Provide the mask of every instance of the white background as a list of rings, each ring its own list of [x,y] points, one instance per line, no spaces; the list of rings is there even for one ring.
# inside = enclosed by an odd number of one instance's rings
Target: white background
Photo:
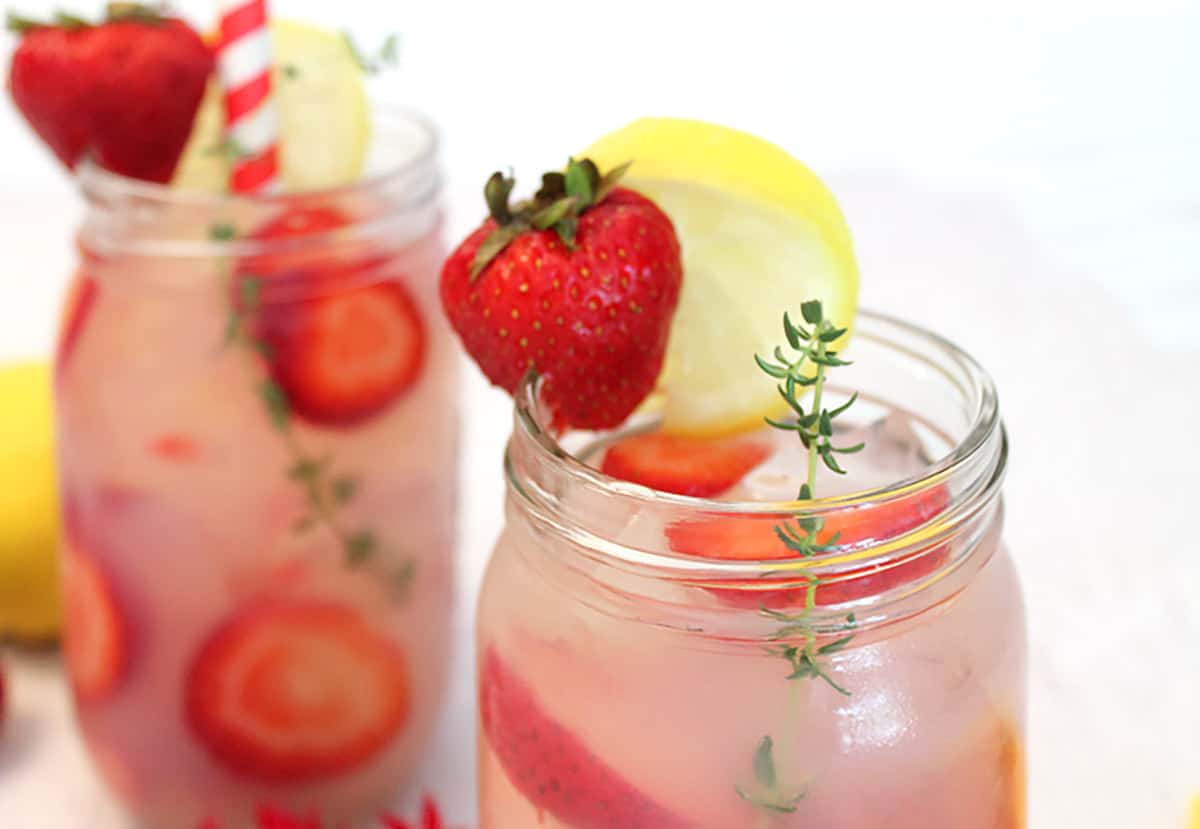
[[[483,212],[478,188],[490,170],[511,164],[527,182],[603,132],[642,114],[686,115],[730,123],[778,141],[828,178],[844,203],[861,252],[864,303],[929,324],[975,352],[997,377],[1014,444],[1007,533],[1026,586],[1032,643],[1030,756],[1034,829],[1179,827],[1191,793],[1200,794],[1200,545],[1194,523],[1200,361],[1200,13],[1194,4],[1002,4],[1009,16],[951,13],[938,4],[907,4],[917,15],[808,14],[805,5],[744,2],[707,11],[694,3],[523,4],[280,2],[278,11],[353,28],[367,44],[393,30],[402,32],[402,69],[388,81],[395,94],[434,115],[444,129],[451,234],[462,235]],[[68,180],[10,110],[0,106],[0,356],[44,352],[50,342],[56,303],[71,261],[70,230],[79,210]],[[462,388],[470,409],[464,446],[463,582],[454,691],[425,779],[459,821],[474,815],[469,633],[472,593],[501,517],[500,453],[508,428],[506,400],[469,369]],[[16,746],[0,746],[0,825],[52,829],[109,826],[109,812],[64,723],[56,719]],[[53,669],[22,657],[15,690],[17,709],[62,711]],[[27,0],[20,10],[43,15],[52,3]],[[206,3],[183,4],[199,19],[208,19]]]

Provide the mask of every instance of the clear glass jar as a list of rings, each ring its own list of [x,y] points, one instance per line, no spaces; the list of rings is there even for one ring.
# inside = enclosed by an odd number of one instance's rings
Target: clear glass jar
[[[208,818],[233,827],[267,804],[340,822],[372,811],[393,798],[423,750],[445,691],[453,587],[457,445],[456,350],[440,312],[436,283],[443,250],[436,134],[427,120],[411,114],[386,111],[375,126],[372,165],[362,182],[337,189],[261,198],[186,194],[87,168],[79,174],[89,210],[77,237],[82,259],[65,313],[56,362],[60,476],[65,519],[66,658],[83,736],[102,773],[133,814],[155,827],[192,829]]]
[[[838,420],[840,428],[870,432],[867,451],[847,458],[846,493],[806,502],[712,501],[666,494],[603,476],[593,461],[617,435],[551,434],[532,380],[519,390],[507,461],[507,523],[486,577],[478,611],[481,829],[689,827],[837,827],[841,829],[1013,829],[1024,826],[1026,653],[1022,600],[1014,568],[1001,540],[1006,441],[991,380],[967,354],[929,332],[887,317],[863,313],[847,355],[855,365],[834,371],[827,395],[860,394],[859,402]],[[726,560],[681,555],[679,539],[692,527],[735,527],[765,534],[784,521],[818,516],[845,532],[835,549],[809,558]],[[872,529],[901,514],[920,516],[889,533]],[[655,425],[641,420],[621,434]]]

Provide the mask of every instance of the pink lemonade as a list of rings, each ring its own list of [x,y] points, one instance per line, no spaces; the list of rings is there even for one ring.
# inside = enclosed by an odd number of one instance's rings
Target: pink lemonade
[[[516,393],[517,413],[507,458],[508,519],[486,578],[478,614],[481,829],[768,829],[1016,829],[1025,825],[1024,764],[1025,633],[1019,585],[1001,538],[1005,438],[991,381],[969,356],[933,335],[892,319],[864,314],[841,367],[824,391],[830,408],[860,394],[833,431],[838,445],[866,444],[845,460],[848,475],[820,474],[815,501],[794,501],[805,476],[806,453],[794,433],[767,428],[731,439],[693,442],[688,452],[655,439],[656,419],[638,416],[613,433],[552,432],[536,388],[528,383]],[[666,482],[687,474],[735,471],[719,493],[703,498],[676,495],[603,474],[639,466]],[[791,553],[776,531],[818,517],[824,550],[806,559]],[[713,459],[702,471],[696,457]]]
[[[342,822],[373,812],[393,799],[423,750],[444,692],[453,583],[457,427],[455,350],[436,303],[436,274],[442,255],[435,135],[425,120],[399,114],[380,119],[374,133],[373,172],[356,185],[329,191],[251,198],[184,194],[87,168],[80,174],[90,210],[79,235],[82,260],[65,314],[56,365],[61,479],[65,517],[66,656],[82,733],[102,775],[134,816],[159,829],[193,829],[209,818],[234,829],[265,804]]]

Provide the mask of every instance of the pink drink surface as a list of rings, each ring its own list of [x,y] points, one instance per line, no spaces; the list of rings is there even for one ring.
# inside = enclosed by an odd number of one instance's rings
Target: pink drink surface
[[[270,263],[256,262],[259,304],[240,308],[239,330],[229,337],[235,308],[229,262],[213,257],[163,262],[139,255],[92,259],[81,269],[63,327],[57,372],[61,481],[68,530],[64,569],[68,606],[66,649],[82,733],[102,775],[138,818],[163,829],[192,829],[209,817],[235,827],[263,803],[339,821],[372,812],[390,799],[415,765],[444,693],[453,571],[456,433],[455,352],[436,306],[436,271],[443,253],[436,230],[319,281],[319,290],[273,303]],[[394,356],[376,364],[363,361],[363,351]],[[267,399],[282,389],[290,405]]]
[[[639,827],[850,829],[1016,829],[1024,826],[1023,694],[1025,672],[1021,605],[1013,568],[993,527],[972,555],[985,563],[961,591],[909,618],[860,630],[848,647],[825,658],[825,667],[844,694],[818,678],[789,679],[790,665],[758,641],[736,640],[730,613],[759,614],[759,605],[731,601],[731,591],[665,584],[650,589],[584,564],[571,575],[556,566],[580,554],[565,538],[535,532],[511,511],[492,563],[479,610],[481,829],[632,829]],[[859,490],[902,478],[924,466],[919,436],[894,415],[867,428],[870,449],[857,458],[849,478],[822,480],[823,492]],[[805,465],[786,435],[764,430],[772,455],[721,497],[731,500],[785,499],[798,488]],[[758,808],[738,793],[756,793],[755,753],[769,735],[779,789],[792,797],[788,812]],[[632,513],[613,530],[615,543],[652,550],[670,543],[671,535],[652,515]],[[685,623],[664,623],[656,604],[689,610]],[[887,587],[908,573],[915,579],[929,574],[898,568]],[[641,591],[631,600],[622,589]]]

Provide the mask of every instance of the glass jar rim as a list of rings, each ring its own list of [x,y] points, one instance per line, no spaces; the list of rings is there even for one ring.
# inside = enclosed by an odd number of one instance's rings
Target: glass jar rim
[[[861,308],[858,313],[859,321],[886,323],[925,338],[967,371],[973,386],[971,424],[966,435],[948,454],[917,474],[883,486],[839,495],[822,496],[806,501],[721,501],[654,490],[606,475],[567,452],[542,422],[538,392],[540,378],[531,373],[525,376],[514,393],[515,421],[545,454],[562,462],[570,474],[619,496],[652,499],[655,504],[735,514],[778,514],[802,510],[805,515],[818,515],[840,509],[877,503],[895,496],[910,494],[915,485],[942,482],[975,456],[1000,425],[998,398],[993,381],[980,364],[966,352],[944,337],[893,316]]]
[[[432,119],[415,109],[372,100],[371,110],[377,122],[373,138],[403,129],[416,131],[417,147],[398,161],[346,184],[294,192],[282,191],[264,194],[217,193],[183,189],[126,176],[102,168],[86,157],[77,167],[74,175],[87,201],[102,210],[109,205],[134,205],[150,209],[170,207],[216,216],[250,208],[267,211],[344,201],[363,194],[391,191],[390,216],[371,220],[382,233],[396,215],[405,215],[430,209],[435,203],[441,182],[435,166],[441,142],[440,133]],[[140,254],[170,258],[225,256],[252,257],[285,247],[320,246],[344,233],[343,229],[330,229],[287,240],[258,240],[246,237],[230,239],[165,239],[141,240],[128,248]],[[373,228],[359,227],[358,236],[373,236]],[[415,179],[418,186],[411,189],[403,185]],[[397,201],[395,191],[402,191],[403,197]]]
[[[382,113],[388,121],[405,120],[425,134],[424,146],[410,157],[381,171],[346,184],[303,191],[299,193],[279,192],[262,194],[215,193],[197,190],[177,189],[165,184],[134,178],[102,168],[86,157],[79,165],[75,175],[85,193],[93,190],[106,194],[129,196],[152,202],[170,202],[201,207],[219,207],[241,201],[285,205],[299,198],[329,199],[340,195],[381,186],[432,161],[436,156],[440,143],[440,132],[431,119],[419,111],[405,107],[372,103],[372,111]]]
[[[889,330],[920,341],[923,349],[959,369],[958,379],[942,368],[942,374],[963,392],[969,416],[965,433],[950,450],[918,473],[875,488],[801,501],[722,501],[663,492],[608,476],[569,453],[549,427],[539,397],[540,380],[530,373],[514,392],[514,434],[506,451],[505,468],[509,484],[536,511],[553,498],[544,487],[530,486],[514,463],[514,442],[531,448],[531,463],[556,470],[556,474],[598,496],[687,516],[708,514],[732,517],[824,517],[911,498],[951,482],[968,483],[942,512],[916,527],[860,549],[832,551],[805,558],[735,560],[697,557],[673,552],[635,549],[613,542],[584,545],[598,551],[598,557],[660,574],[685,574],[688,578],[745,579],[781,572],[844,573],[939,544],[958,534],[997,501],[1007,462],[1007,444],[994,383],[980,364],[968,353],[944,337],[893,316],[860,309],[856,326],[858,338],[883,340]],[[593,534],[585,530],[573,533],[576,539]]]

